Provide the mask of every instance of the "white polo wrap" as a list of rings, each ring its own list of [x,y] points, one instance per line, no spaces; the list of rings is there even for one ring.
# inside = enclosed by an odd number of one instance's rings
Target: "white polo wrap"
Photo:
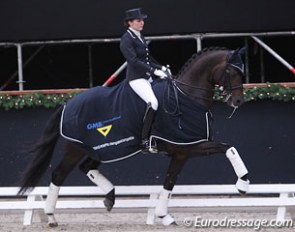
[[[48,189],[48,193],[47,196],[44,210],[45,214],[54,214],[55,209],[56,205],[56,203],[58,196],[60,188],[60,187],[55,185],[52,183],[51,182]]]
[[[167,215],[168,211],[168,203],[171,196],[171,191],[163,189],[160,194],[157,205],[156,206],[155,212],[156,216],[160,217],[165,216]]]
[[[244,163],[241,158],[237,150],[233,147],[231,147],[226,151],[226,155],[229,160],[231,163],[238,178],[240,178],[249,173],[248,172],[248,171],[244,164]]]
[[[106,194],[110,192],[114,187],[112,183],[97,170],[90,170],[87,174],[87,175],[92,182],[101,188],[102,191]]]

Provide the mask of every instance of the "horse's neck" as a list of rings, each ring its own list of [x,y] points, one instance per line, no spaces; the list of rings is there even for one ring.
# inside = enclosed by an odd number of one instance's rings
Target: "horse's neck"
[[[178,78],[178,79],[181,83],[185,83],[185,85],[181,85],[181,88],[189,97],[194,99],[194,101],[201,105],[205,106],[208,109],[212,107],[214,91],[213,92],[214,87],[213,83],[210,82],[210,72],[204,72],[204,70],[200,69],[194,69],[196,70],[191,70],[189,71],[184,75]]]

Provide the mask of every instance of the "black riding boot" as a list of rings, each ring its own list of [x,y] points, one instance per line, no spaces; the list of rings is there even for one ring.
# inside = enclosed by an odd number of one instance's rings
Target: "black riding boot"
[[[144,153],[148,153],[148,152],[152,153],[156,153],[158,152],[156,146],[154,145],[150,147],[149,144],[149,137],[153,121],[156,111],[152,108],[150,104],[148,104],[146,112],[143,120],[142,135],[142,142],[141,146],[143,154]]]

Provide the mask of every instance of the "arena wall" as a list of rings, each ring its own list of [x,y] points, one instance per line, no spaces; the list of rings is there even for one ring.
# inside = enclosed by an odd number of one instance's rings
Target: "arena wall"
[[[295,148],[294,143],[295,132],[292,124],[295,117],[295,103],[264,100],[244,104],[236,113],[232,119],[227,119],[231,112],[230,108],[220,102],[216,102],[213,110],[214,120],[213,124],[214,140],[231,144],[237,148],[249,170],[251,183],[294,183]],[[12,110],[8,111],[0,110],[1,145],[0,154],[0,186],[17,186],[20,173],[29,162],[29,158],[26,150],[40,137],[49,116],[53,113],[54,109],[38,108],[34,109]],[[100,169],[115,185],[157,185],[163,183],[169,160],[165,155],[157,154],[145,155],[141,154],[127,160],[115,163],[101,165]],[[235,184],[236,177],[229,162],[224,155],[218,154],[213,156],[196,158],[189,161],[179,177],[178,184]],[[48,186],[52,170],[61,158],[63,153],[63,145],[61,139],[56,148],[53,161],[39,186]],[[82,185],[92,185],[88,179],[76,168],[64,184],[77,186]]]

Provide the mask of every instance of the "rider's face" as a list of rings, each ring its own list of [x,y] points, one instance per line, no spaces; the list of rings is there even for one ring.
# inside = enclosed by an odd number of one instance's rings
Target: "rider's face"
[[[128,21],[129,26],[133,29],[140,32],[141,31],[143,30],[144,24],[144,20],[142,19],[135,19]]]

